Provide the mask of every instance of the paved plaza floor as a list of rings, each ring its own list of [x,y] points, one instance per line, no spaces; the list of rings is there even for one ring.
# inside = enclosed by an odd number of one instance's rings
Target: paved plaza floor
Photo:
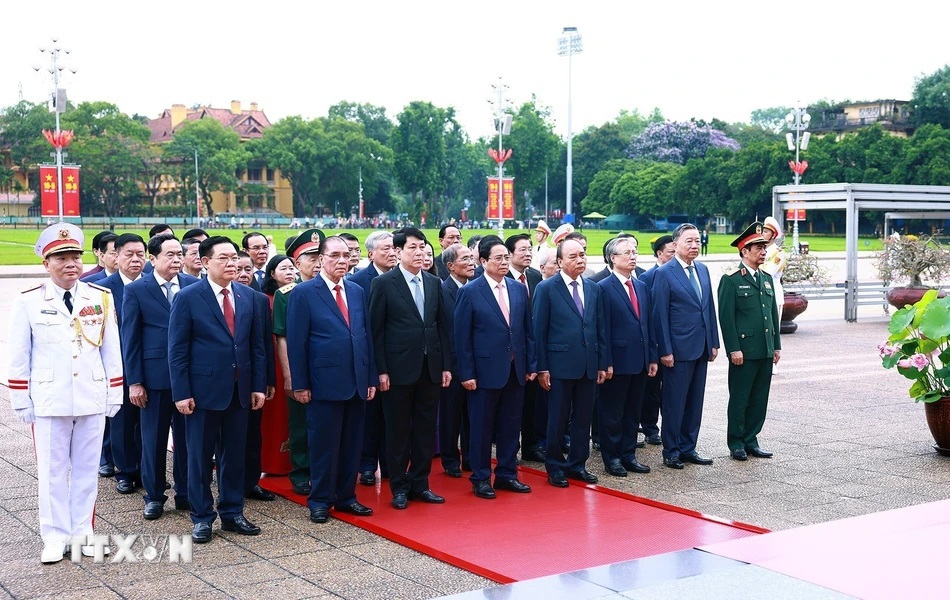
[[[727,362],[721,357],[710,367],[699,452],[715,459],[714,466],[689,466],[679,472],[662,467],[659,447],[649,446],[637,454],[654,472],[620,479],[605,475],[599,453],[593,451],[588,466],[606,486],[667,503],[776,530],[946,499],[950,473],[950,459],[935,454],[922,407],[908,398],[906,379],[881,367],[876,347],[886,336],[887,318],[879,307],[862,307],[857,324],[842,321],[842,304],[817,301],[800,318],[797,333],[783,337],[783,357],[773,383],[769,415],[759,442],[776,456],[772,459],[730,460],[726,446]],[[193,564],[64,562],[50,566],[40,565],[35,468],[29,428],[19,423],[9,406],[7,389],[0,388],[0,597],[179,598],[269,597],[293,598],[431,598],[494,586],[489,581],[334,519],[323,525],[310,524],[304,508],[283,499],[268,503],[248,501],[246,513],[264,532],[253,539],[217,531],[211,544],[195,547]],[[142,521],[142,495],[119,496],[112,480],[100,479],[97,534],[189,534],[191,524],[186,513],[170,510],[160,521]],[[0,337],[5,337],[10,298],[30,280],[0,278]],[[437,493],[445,476],[434,472],[430,484]],[[527,545],[531,545],[531,531],[514,531]],[[0,362],[5,363],[8,349],[0,343]]]

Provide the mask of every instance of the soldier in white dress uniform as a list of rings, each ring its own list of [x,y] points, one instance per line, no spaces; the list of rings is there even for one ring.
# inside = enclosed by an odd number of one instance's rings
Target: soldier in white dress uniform
[[[94,507],[97,493],[99,459],[106,417],[114,415],[122,405],[123,372],[115,309],[110,291],[99,286],[80,282],[84,238],[80,229],[71,224],[58,223],[41,232],[35,248],[50,276],[47,282],[23,292],[14,299],[10,313],[9,356],[9,386],[12,407],[20,421],[32,425],[38,476],[38,509],[43,549],[40,561],[46,564],[61,561],[74,536],[91,536]],[[82,554],[93,556],[93,546],[82,546]]]

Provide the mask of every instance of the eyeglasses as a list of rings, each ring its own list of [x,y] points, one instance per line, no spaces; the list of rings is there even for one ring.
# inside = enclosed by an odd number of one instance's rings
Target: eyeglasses
[[[627,251],[619,252],[615,252],[614,255],[617,256],[625,256],[629,257],[636,256],[638,255],[638,251],[634,250],[629,250]]]
[[[463,263],[475,263],[475,258],[472,256],[467,256],[469,257],[457,258],[453,261],[450,262],[454,263],[456,262]]]
[[[219,256],[212,259],[222,264],[237,264],[240,259],[238,256]]]
[[[497,263],[505,263],[510,262],[510,255],[498,255],[492,256],[488,259]]]
[[[257,251],[267,250],[269,246],[265,245],[258,245],[257,246],[253,246],[246,248],[248,249],[246,250],[258,252]]]
[[[350,255],[350,252],[344,253],[338,253],[334,252],[336,253],[331,253],[323,255],[325,260],[333,261],[338,260],[344,259],[348,259]]]

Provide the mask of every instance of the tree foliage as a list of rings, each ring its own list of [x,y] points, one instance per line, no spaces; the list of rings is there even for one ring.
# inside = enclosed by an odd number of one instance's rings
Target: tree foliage
[[[710,148],[727,148],[733,150],[739,150],[738,143],[724,134],[721,130],[693,122],[665,122],[651,125],[641,134],[631,141],[627,153],[630,158],[674,163],[684,165],[692,158],[702,158]]]
[[[912,110],[912,123],[918,126],[929,124],[936,124],[950,130],[950,65],[946,65],[932,74],[917,78],[911,100]]]

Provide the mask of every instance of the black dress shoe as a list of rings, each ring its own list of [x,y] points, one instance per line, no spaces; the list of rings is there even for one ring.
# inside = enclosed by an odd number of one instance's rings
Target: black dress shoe
[[[646,443],[652,445],[662,445],[662,440],[660,434],[652,434],[645,439]]]
[[[328,522],[329,516],[329,509],[325,507],[319,507],[311,509],[309,518],[312,522],[320,524]]]
[[[569,471],[566,478],[578,480],[589,484],[593,484],[597,483],[598,479],[595,475],[585,470],[579,471]]]
[[[292,489],[293,493],[298,495],[309,496],[311,490],[311,486],[309,480],[304,482],[296,483],[292,483]]]
[[[496,478],[494,485],[494,489],[511,491],[517,493],[531,493],[531,487],[521,482],[516,479],[500,479]]]
[[[255,485],[251,490],[247,492],[245,497],[249,499],[253,499],[261,501],[273,501],[276,499],[276,495],[269,491],[264,489],[259,485]]]
[[[773,457],[773,453],[764,450],[759,447],[754,447],[750,448],[747,448],[746,451],[751,456],[759,458],[769,458]]]
[[[731,451],[731,457],[735,460],[742,461],[746,461],[748,458],[747,452],[744,449],[740,448],[739,449],[735,449]]]
[[[171,489],[172,486],[171,485],[168,481],[165,481],[164,485],[164,489],[167,490]]]
[[[472,484],[473,492],[477,497],[485,499],[495,499],[496,495],[494,490],[488,480],[481,480]]]
[[[593,441],[592,444],[592,449],[596,451],[600,450],[601,447],[599,442],[597,441]]]
[[[186,498],[179,498],[177,495],[174,500],[176,510],[190,511],[191,509],[190,504]]]
[[[714,460],[707,458],[703,457],[694,451],[689,453],[681,454],[681,461],[687,462],[698,465],[712,465]]]
[[[622,460],[621,463],[624,468],[629,471],[642,474],[647,473],[651,471],[650,467],[641,463],[634,458],[630,460]]]
[[[455,478],[462,478],[462,470],[457,467],[451,467],[446,469],[445,470],[445,474],[450,477]]]
[[[665,466],[670,468],[677,469],[684,469],[684,463],[678,458],[664,458],[663,462]]]
[[[122,480],[117,483],[116,491],[121,494],[127,495],[134,493],[136,489],[135,482],[130,479]]]
[[[645,448],[645,441],[638,441],[636,445],[636,448],[641,449],[641,448]]]
[[[521,458],[523,461],[538,462],[545,462],[545,456],[544,452],[538,449],[529,449],[522,451]]]
[[[211,541],[212,535],[212,528],[211,523],[197,523],[193,525],[192,539],[196,543],[207,543]]]
[[[420,492],[409,492],[406,497],[411,500],[414,500],[432,504],[441,504],[445,502],[444,498],[434,493],[430,490],[424,490]]]
[[[374,511],[370,508],[363,505],[355,501],[351,503],[343,505],[335,505],[335,511],[340,512],[347,513],[362,517],[371,516]]]
[[[468,472],[472,472],[472,470],[471,466],[469,462],[463,461],[462,464],[462,470]]]
[[[376,481],[375,472],[371,471],[363,471],[359,473],[358,482],[362,485],[367,486],[371,486],[375,485]]]
[[[116,473],[114,465],[110,463],[111,464],[102,465],[99,467],[98,472],[99,476],[104,478],[113,477]]]
[[[231,520],[226,520],[222,519],[222,530],[237,533],[241,535],[254,536],[261,534],[261,528],[247,520],[244,516],[238,516]]]
[[[558,472],[556,473],[548,474],[548,482],[555,487],[564,488],[568,487],[569,483],[562,473]]]
[[[163,515],[164,509],[162,502],[155,501],[151,501],[146,503],[143,513],[143,518],[147,520],[154,520],[158,519]]]
[[[399,493],[401,494],[395,494],[391,502],[392,507],[399,510],[406,509],[408,505],[408,502],[406,494]]]
[[[627,470],[621,465],[620,461],[614,461],[604,466],[607,474],[618,477],[627,477]]]

